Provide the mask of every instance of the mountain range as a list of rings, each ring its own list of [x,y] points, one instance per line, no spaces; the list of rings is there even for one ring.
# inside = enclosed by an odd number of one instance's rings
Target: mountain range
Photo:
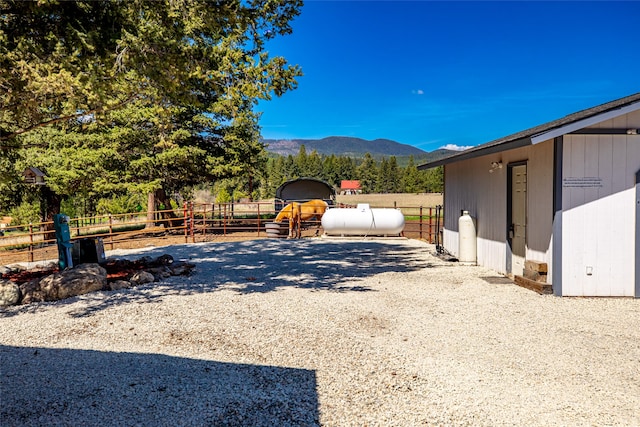
[[[413,146],[386,139],[365,140],[360,138],[339,136],[333,136],[320,139],[264,139],[267,152],[284,156],[292,155],[294,156],[298,154],[301,146],[304,145],[307,155],[315,150],[319,154],[328,156],[332,155],[360,158],[369,153],[375,158],[395,156],[400,157],[408,157],[413,155],[416,160],[425,161],[437,160],[454,152],[450,150],[440,149],[430,152],[425,151]]]

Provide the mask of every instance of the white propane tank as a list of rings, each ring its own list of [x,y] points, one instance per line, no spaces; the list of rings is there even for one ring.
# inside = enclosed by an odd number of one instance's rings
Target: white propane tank
[[[472,265],[476,265],[477,259],[477,246],[476,227],[474,219],[470,216],[468,211],[463,211],[462,215],[459,219],[459,262],[463,264]]]
[[[323,215],[321,220],[322,226],[326,235],[331,235],[346,236],[350,235],[381,236],[399,235],[404,230],[404,216],[400,210],[387,208],[370,208],[369,204],[358,204],[356,208],[332,208],[327,210]]]

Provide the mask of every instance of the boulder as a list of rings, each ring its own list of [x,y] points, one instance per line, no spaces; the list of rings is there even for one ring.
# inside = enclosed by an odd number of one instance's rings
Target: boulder
[[[26,269],[26,268],[20,265],[16,264],[14,265],[0,266],[0,275],[7,275],[19,273],[27,270]]]
[[[131,288],[134,285],[130,282],[125,280],[118,280],[108,284],[109,289],[113,291],[118,290]]]
[[[162,279],[167,278],[171,276],[171,271],[169,267],[165,266],[162,266],[158,267],[148,268],[146,271],[150,273],[155,277],[154,281],[158,281]]]
[[[130,279],[131,282],[137,285],[153,282],[155,279],[154,275],[146,271],[139,271],[134,274]]]
[[[36,302],[41,302],[46,301],[46,295],[40,290],[40,286],[39,282],[42,279],[39,278],[20,284],[20,289],[22,297],[20,304],[28,304]]]
[[[178,261],[180,262],[175,262],[171,264],[169,268],[170,268],[171,274],[175,276],[182,275],[189,275],[195,267],[195,264],[184,262]]]
[[[96,263],[81,264],[74,268],[50,275],[41,279],[39,283],[40,290],[45,294],[45,301],[51,301],[58,300],[80,295],[101,290],[106,287],[107,281],[107,274],[106,270]]]
[[[184,275],[189,275],[196,266],[192,263],[181,261],[175,261],[171,255],[166,254],[155,258],[146,256],[136,261],[131,261],[124,259],[109,259],[102,265],[88,263],[79,265],[75,268],[66,270],[14,286],[7,286],[7,290],[0,288],[0,304],[27,304],[35,302],[53,301],[101,290],[117,290],[130,288],[135,286],[162,280],[171,276]],[[127,280],[115,280],[111,282],[106,281],[108,273],[113,279],[131,274]],[[17,267],[11,266],[4,270],[12,273],[16,273]],[[16,298],[17,293],[18,302],[13,302]],[[6,291],[8,296],[3,296]]]
[[[18,285],[10,281],[4,280],[0,280],[0,306],[8,306],[17,304],[20,300],[21,293],[20,288]]]
[[[148,256],[144,256],[137,261],[138,264],[143,265],[150,265],[154,262],[154,258],[150,256],[146,255]]]
[[[168,254],[165,254],[160,256],[154,260],[153,264],[157,266],[166,266],[173,263],[174,260],[172,256]]]

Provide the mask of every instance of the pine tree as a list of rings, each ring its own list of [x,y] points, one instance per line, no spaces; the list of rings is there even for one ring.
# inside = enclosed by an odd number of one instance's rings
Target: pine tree
[[[420,184],[420,175],[418,170],[414,163],[414,159],[413,155],[411,155],[407,166],[404,171],[403,177],[402,188],[401,192],[414,193],[421,191]]]
[[[299,176],[308,176],[308,156],[306,152],[305,144],[300,145],[298,154],[294,158],[294,162]]]
[[[323,179],[334,187],[338,187],[340,183],[340,176],[339,171],[337,165],[338,158],[333,154],[324,158],[322,164],[322,179]]]
[[[398,166],[396,156],[391,156],[388,161],[387,191],[392,193],[399,192],[400,190],[401,172]]]
[[[253,170],[259,170],[264,166],[263,146],[259,138],[258,115],[252,110],[259,100],[268,100],[296,87],[295,78],[302,74],[297,66],[290,66],[282,57],[270,57],[264,43],[273,37],[291,33],[290,21],[300,12],[301,0],[255,0],[248,2],[209,2],[197,0],[147,2],[134,0],[129,2],[93,1],[63,2],[29,2],[7,1],[0,3],[0,86],[7,90],[0,91],[0,149],[14,153],[24,147],[16,156],[40,164],[47,169],[49,183],[55,195],[81,194],[89,198],[127,192],[150,192],[149,204],[154,205],[153,195],[168,206],[167,196],[195,184],[236,176],[253,179]],[[15,180],[15,170],[1,175]],[[0,188],[16,185],[4,180]]]
[[[422,183],[425,192],[440,193],[444,191],[444,171],[443,166],[439,166],[425,171],[421,171],[423,174],[423,178]]]
[[[318,179],[323,179],[323,168],[322,159],[316,150],[313,150],[307,158],[306,172],[305,176]]]
[[[378,168],[376,162],[373,158],[370,153],[366,153],[362,162],[356,169],[356,174],[357,178],[360,182],[363,193],[371,193],[376,191],[377,178],[378,174]]]

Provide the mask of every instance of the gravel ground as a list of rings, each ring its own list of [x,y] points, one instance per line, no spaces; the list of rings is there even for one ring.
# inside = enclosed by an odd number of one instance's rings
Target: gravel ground
[[[523,426],[640,425],[640,299],[561,298],[541,295],[518,287],[488,269],[458,265],[435,257],[433,246],[417,240],[350,240],[304,239],[297,241],[269,240],[181,245],[126,252],[128,258],[167,253],[197,264],[195,274],[128,290],[96,293],[57,302],[7,308],[0,311],[0,425],[219,426],[407,426],[424,425]]]

